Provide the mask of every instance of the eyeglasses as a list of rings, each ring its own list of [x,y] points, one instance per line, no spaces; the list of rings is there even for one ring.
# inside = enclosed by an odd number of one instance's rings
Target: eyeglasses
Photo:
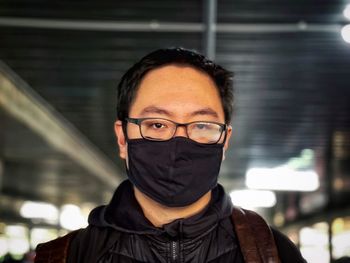
[[[126,118],[127,122],[135,124],[139,126],[141,136],[145,139],[155,141],[163,141],[170,140],[175,134],[178,127],[181,126],[185,127],[187,136],[190,139],[199,143],[208,144],[215,144],[219,142],[221,138],[223,133],[225,132],[225,139],[226,135],[227,125],[219,123],[207,121],[198,121],[187,123],[183,123],[181,124],[167,119],[159,118]]]

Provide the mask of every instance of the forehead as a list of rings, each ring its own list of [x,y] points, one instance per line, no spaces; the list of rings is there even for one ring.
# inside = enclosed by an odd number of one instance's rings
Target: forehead
[[[157,107],[166,108],[167,110],[175,112],[179,114],[184,114],[193,111],[200,110],[200,108],[211,108],[218,113],[219,117],[223,116],[223,109],[218,89],[211,77],[206,73],[191,66],[185,65],[169,64],[149,71],[143,78],[140,83],[135,97],[130,109],[130,114],[138,114],[143,109],[152,105]]]
[[[155,77],[161,77],[165,79],[174,78],[180,80],[185,77],[186,78],[192,78],[201,79],[204,81],[209,82],[214,85],[214,83],[212,79],[209,75],[209,74],[199,68],[196,67],[188,64],[172,63],[170,64],[166,64],[153,69],[146,73],[144,77],[142,78],[141,83],[147,81],[152,78]]]

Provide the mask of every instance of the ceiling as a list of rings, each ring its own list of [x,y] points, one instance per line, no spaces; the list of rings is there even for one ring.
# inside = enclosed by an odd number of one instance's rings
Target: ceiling
[[[32,91],[49,112],[54,112],[58,122],[83,140],[110,169],[110,174],[102,178],[77,156],[81,151],[72,155],[52,145],[49,127],[45,135],[33,128],[39,121],[32,117],[31,125],[16,116],[7,107],[0,108],[0,157],[3,169],[0,195],[8,200],[20,201],[25,199],[48,201],[55,204],[92,202],[97,204],[108,201],[113,188],[108,182],[108,176],[121,180],[125,177],[123,161],[119,161],[113,129],[115,114],[116,87],[122,74],[141,57],[156,48],[179,46],[205,52],[204,33],[204,1],[88,1],[0,0],[0,59],[5,65],[7,73],[26,82],[25,89]],[[279,0],[221,0],[217,2],[216,48],[215,61],[233,71],[236,97],[236,111],[232,120],[234,132],[222,167],[220,180],[228,190],[245,188],[244,180],[247,169],[254,167],[275,167],[284,164],[301,155],[304,149],[312,149],[315,155],[315,168],[323,175],[321,184],[326,192],[330,180],[329,159],[334,157],[332,150],[335,134],[341,134],[343,148],[349,150],[350,110],[350,44],[343,42],[339,29],[348,22],[341,13],[348,1],[334,0],[313,1]],[[3,201],[0,217],[17,221],[15,207]],[[298,193],[280,193],[278,197],[283,205],[275,209],[287,209],[292,195],[301,198]],[[349,169],[344,167],[347,178]]]

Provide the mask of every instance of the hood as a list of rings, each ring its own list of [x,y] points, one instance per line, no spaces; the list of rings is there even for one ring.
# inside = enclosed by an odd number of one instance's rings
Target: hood
[[[89,216],[89,224],[94,226],[103,227],[110,227],[123,232],[139,234],[158,235],[167,234],[172,237],[182,236],[184,238],[194,238],[214,227],[223,219],[231,215],[232,209],[232,205],[231,200],[219,183],[212,191],[212,197],[208,206],[199,213],[191,217],[183,219],[178,219],[161,227],[156,227],[144,216],[143,212],[134,195],[132,183],[128,180],[124,180],[116,190],[109,204],[105,206],[100,206],[93,209]]]

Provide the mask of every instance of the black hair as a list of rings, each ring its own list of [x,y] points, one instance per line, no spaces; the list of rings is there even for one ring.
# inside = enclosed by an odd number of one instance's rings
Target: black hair
[[[172,64],[179,64],[188,65],[204,72],[212,78],[218,89],[220,96],[225,116],[225,122],[229,123],[231,119],[233,111],[233,102],[234,98],[233,91],[233,73],[216,64],[202,55],[194,51],[181,48],[170,48],[166,49],[159,49],[148,54],[130,68],[122,77],[117,89],[117,118],[124,122],[128,115],[130,107],[136,95],[140,82],[147,72],[165,65]]]

